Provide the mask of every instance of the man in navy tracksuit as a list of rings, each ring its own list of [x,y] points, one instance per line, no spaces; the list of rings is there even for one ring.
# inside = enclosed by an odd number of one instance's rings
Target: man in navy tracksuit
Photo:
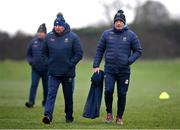
[[[78,62],[82,59],[83,53],[80,43],[80,39],[79,38],[75,33],[70,30],[70,26],[66,23],[64,18],[62,14],[58,13],[56,20],[54,22],[54,26],[53,31],[46,35],[46,44],[45,49],[47,53],[48,61],[48,74],[49,72],[48,81],[48,94],[47,101],[45,107],[44,117],[42,121],[46,124],[50,124],[52,120],[52,118],[54,107],[56,97],[59,85],[62,84],[62,87],[64,96],[65,104],[66,122],[68,123],[73,122],[73,92],[72,83],[73,79],[75,76],[75,68]]]
[[[124,124],[122,119],[125,108],[126,100],[126,94],[128,90],[129,83],[130,77],[130,65],[134,63],[141,55],[142,49],[140,45],[140,43],[137,36],[133,31],[129,30],[126,24],[126,19],[123,11],[119,10],[115,15],[114,20],[114,27],[108,30],[104,31],[98,44],[96,54],[93,65],[94,71],[97,72],[100,70],[99,66],[101,62],[104,52],[105,54],[105,100],[107,115],[106,119],[106,123],[109,123],[113,121],[112,109],[113,95],[114,90],[115,82],[117,83],[117,91],[118,95],[117,108],[117,112],[116,123],[120,125]]]
[[[37,35],[28,45],[27,54],[27,59],[29,64],[31,65],[32,69],[32,80],[29,97],[29,101],[25,103],[26,107],[30,108],[33,107],[34,103],[35,103],[35,99],[38,85],[40,78],[42,79],[43,93],[43,99],[42,104],[44,107],[46,100],[48,91],[47,78],[47,64],[45,62],[46,57],[45,55],[45,51],[43,49],[45,42],[45,36],[47,31],[45,24],[43,24],[38,28]]]

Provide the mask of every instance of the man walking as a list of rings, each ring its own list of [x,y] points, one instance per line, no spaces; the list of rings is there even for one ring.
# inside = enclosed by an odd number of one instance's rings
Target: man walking
[[[48,91],[47,80],[47,65],[45,63],[45,53],[43,49],[45,42],[44,42],[47,30],[45,24],[43,24],[38,28],[37,35],[30,43],[29,43],[27,51],[27,58],[28,62],[31,66],[32,70],[32,75],[31,73],[32,79],[32,80],[29,97],[29,101],[25,103],[25,106],[29,108],[32,108],[35,103],[35,99],[38,85],[40,78],[42,79],[43,93],[43,99],[42,104],[44,107],[46,100]]]
[[[93,67],[95,72],[99,72],[100,68],[99,67],[105,51],[105,100],[107,116],[105,122],[109,123],[113,121],[112,107],[114,88],[116,82],[117,84],[117,91],[118,95],[117,108],[116,123],[120,125],[124,124],[123,123],[123,114],[125,109],[126,101],[126,94],[128,90],[129,83],[130,77],[130,65],[134,63],[141,55],[142,49],[140,45],[140,43],[137,36],[133,31],[129,30],[126,24],[126,19],[123,11],[121,10],[120,10],[115,14],[114,19],[114,27],[108,30],[104,31],[101,37],[97,47],[96,55],[94,59]]]
[[[75,68],[78,62],[82,59],[83,53],[80,43],[80,39],[79,38],[75,33],[71,31],[70,26],[66,23],[64,18],[62,14],[58,13],[57,17],[54,22],[54,27],[52,31],[46,37],[46,42],[45,49],[47,53],[48,61],[48,74],[49,72],[48,81],[48,96],[47,101],[45,107],[44,117],[42,121],[46,124],[50,124],[52,120],[55,101],[58,89],[60,84],[62,84],[63,93],[64,95],[65,107],[65,111],[66,115],[65,118],[67,123],[69,123],[73,122],[74,118],[73,117],[73,93],[72,82],[75,76]]]

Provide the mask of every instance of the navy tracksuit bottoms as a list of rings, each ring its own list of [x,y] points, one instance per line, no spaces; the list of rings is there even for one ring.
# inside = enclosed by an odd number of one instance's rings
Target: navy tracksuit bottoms
[[[117,74],[106,73],[105,76],[105,99],[106,109],[107,113],[112,113],[112,110],[113,96],[115,83],[117,83],[117,93],[118,97],[117,106],[117,116],[121,118],[122,118],[125,108],[126,102],[126,94],[128,90],[129,82],[130,78],[130,74],[127,73]]]
[[[48,78],[48,94],[47,101],[45,107],[45,111],[44,115],[49,117],[52,118],[56,97],[58,90],[60,84],[62,84],[62,88],[64,96],[65,106],[66,119],[72,119],[73,117],[73,90],[72,92],[73,88],[72,83],[73,82],[73,78],[69,77],[61,76],[55,76],[49,75]]]
[[[37,89],[40,78],[42,79],[43,93],[43,98],[42,105],[44,106],[46,102],[48,91],[47,75],[47,71],[41,72],[38,71],[32,68],[31,81],[32,79],[31,84],[29,96],[29,103],[32,105],[34,105],[37,91]]]

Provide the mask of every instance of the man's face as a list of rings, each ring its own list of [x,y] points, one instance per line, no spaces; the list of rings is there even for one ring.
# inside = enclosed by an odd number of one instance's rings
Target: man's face
[[[115,23],[115,27],[118,31],[119,30],[124,28],[124,24],[121,20],[117,20]]]
[[[56,32],[56,33],[60,34],[61,33],[66,29],[62,26],[56,25],[58,26],[54,26],[54,28]]]
[[[39,39],[44,39],[46,35],[44,32],[38,32],[37,35]]]

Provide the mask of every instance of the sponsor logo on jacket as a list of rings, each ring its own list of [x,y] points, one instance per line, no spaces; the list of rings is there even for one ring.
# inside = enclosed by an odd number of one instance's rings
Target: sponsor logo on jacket
[[[54,38],[50,38],[50,41],[53,42],[56,40]]]
[[[35,44],[34,43],[33,48],[37,48],[38,46],[39,45]]]

